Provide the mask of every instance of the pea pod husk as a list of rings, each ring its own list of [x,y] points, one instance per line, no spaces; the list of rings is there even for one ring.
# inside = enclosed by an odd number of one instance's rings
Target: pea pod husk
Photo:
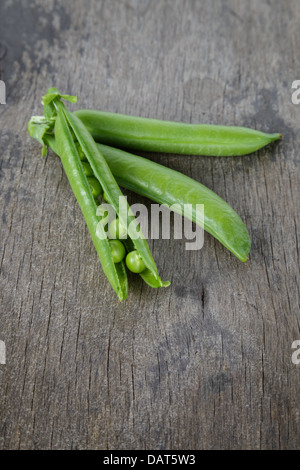
[[[250,128],[235,126],[225,126],[206,124],[191,124],[146,118],[96,110],[82,109],[74,113],[84,124],[95,140],[103,144],[115,147],[129,149],[155,152],[212,156],[237,156],[249,154],[281,138],[281,133],[266,133]]]

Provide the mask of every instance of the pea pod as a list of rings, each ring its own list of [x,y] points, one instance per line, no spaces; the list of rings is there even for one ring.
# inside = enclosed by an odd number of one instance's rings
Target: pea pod
[[[83,122],[96,141],[115,147],[146,151],[169,153],[200,155],[229,156],[245,155],[253,152],[276,140],[281,139],[281,134],[277,133],[270,134],[243,127],[200,124],[190,124],[153,119],[94,110],[79,110],[74,113]]]
[[[70,132],[68,124],[62,108],[59,108],[55,124],[55,136],[57,147],[64,169],[76,198],[83,214],[101,263],[103,270],[120,300],[124,300],[127,296],[128,292],[128,283],[124,263],[122,262],[115,264],[109,246],[109,242],[104,233],[104,229],[100,222],[100,218],[96,216],[97,206],[89,184],[87,178],[84,173],[77,150]],[[97,231],[103,229],[102,237],[97,237]]]
[[[122,224],[126,227],[129,238],[128,243],[132,242],[139,255],[142,259],[146,267],[152,274],[153,280],[152,285],[155,281],[159,287],[165,287],[169,285],[169,281],[163,282],[160,278],[154,261],[147,242],[143,235],[139,230],[139,237],[135,237],[138,230],[138,224],[127,202],[124,211],[120,210],[119,203],[123,196],[115,179],[105,159],[99,150],[97,145],[92,138],[83,123],[73,114],[63,107],[63,112],[79,143],[93,171],[94,175],[100,183],[110,203],[116,212]],[[58,144],[59,156],[61,150]],[[148,278],[144,281],[147,282]]]

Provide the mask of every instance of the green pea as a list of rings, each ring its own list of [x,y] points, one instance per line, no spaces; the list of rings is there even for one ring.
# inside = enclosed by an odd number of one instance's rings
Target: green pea
[[[127,232],[126,227],[123,226],[120,222],[118,218],[116,218],[110,223],[109,228],[109,234],[112,239],[126,239],[127,237]]]
[[[83,161],[87,161],[87,159],[78,141],[76,142],[75,143],[79,156],[80,160]]]
[[[126,258],[126,262],[127,268],[131,271],[135,273],[139,273],[143,272],[146,268],[145,264],[140,256],[136,250],[134,250],[127,254]]]
[[[114,263],[118,263],[122,261],[124,259],[126,252],[123,243],[118,240],[109,240],[109,243]]]
[[[95,199],[103,193],[102,187],[101,186],[99,182],[96,178],[89,176],[88,175],[87,179],[90,185],[92,194]]]
[[[82,161],[82,165],[84,172],[86,176],[93,176],[94,174],[92,169],[89,163],[84,161]]]
[[[270,134],[243,127],[214,125],[208,124],[193,124],[167,121],[93,110],[79,110],[74,113],[86,126],[96,141],[115,147],[154,152],[160,152],[181,154],[204,155],[226,156],[243,155],[251,153],[274,141],[281,139],[281,134],[277,133]]]

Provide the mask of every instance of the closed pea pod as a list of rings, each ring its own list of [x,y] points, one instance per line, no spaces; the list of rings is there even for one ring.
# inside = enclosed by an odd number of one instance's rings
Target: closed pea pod
[[[101,143],[116,147],[146,151],[169,153],[200,155],[229,156],[245,155],[253,152],[276,140],[281,139],[281,134],[277,133],[269,134],[245,127],[204,124],[191,124],[153,119],[94,110],[79,110],[74,113],[85,125],[94,138]]]
[[[92,176],[87,176],[87,179],[90,185],[91,191],[94,198],[96,199],[101,195],[103,194],[103,191],[101,186],[97,179]]]
[[[112,255],[114,262],[114,263],[118,263],[122,261],[124,258],[126,254],[126,251],[124,245],[118,240],[109,240],[110,250],[111,248]]]

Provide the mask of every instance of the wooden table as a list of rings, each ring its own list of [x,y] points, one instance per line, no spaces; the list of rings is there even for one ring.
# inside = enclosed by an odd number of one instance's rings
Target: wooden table
[[[292,363],[293,342],[300,339],[299,290],[299,257],[300,105],[292,104],[292,81],[299,79],[299,39],[300,3],[296,0],[270,2],[266,0],[160,1],[18,1],[3,0],[0,5],[0,76],[7,88],[6,104],[0,105],[1,129],[1,209],[0,244],[1,287],[0,338],[6,349],[6,364],[0,364],[0,446],[4,449],[294,449],[300,445],[299,364]],[[248,226],[252,242],[250,261],[241,263],[207,233],[202,251],[185,251],[183,240],[153,240],[150,244],[162,277],[173,282],[168,289],[154,290],[146,286],[138,276],[131,275],[128,301],[119,303],[103,273],[86,227],[58,158],[50,151],[46,159],[40,159],[41,146],[27,136],[26,123],[32,114],[41,114],[41,97],[49,86],[56,86],[64,92],[78,95],[78,104],[71,109],[86,107],[170,120],[247,126],[284,135],[283,141],[246,157],[222,158],[150,154],[149,158],[191,176],[219,194],[234,207]],[[146,203],[146,199],[128,193],[130,201]]]

